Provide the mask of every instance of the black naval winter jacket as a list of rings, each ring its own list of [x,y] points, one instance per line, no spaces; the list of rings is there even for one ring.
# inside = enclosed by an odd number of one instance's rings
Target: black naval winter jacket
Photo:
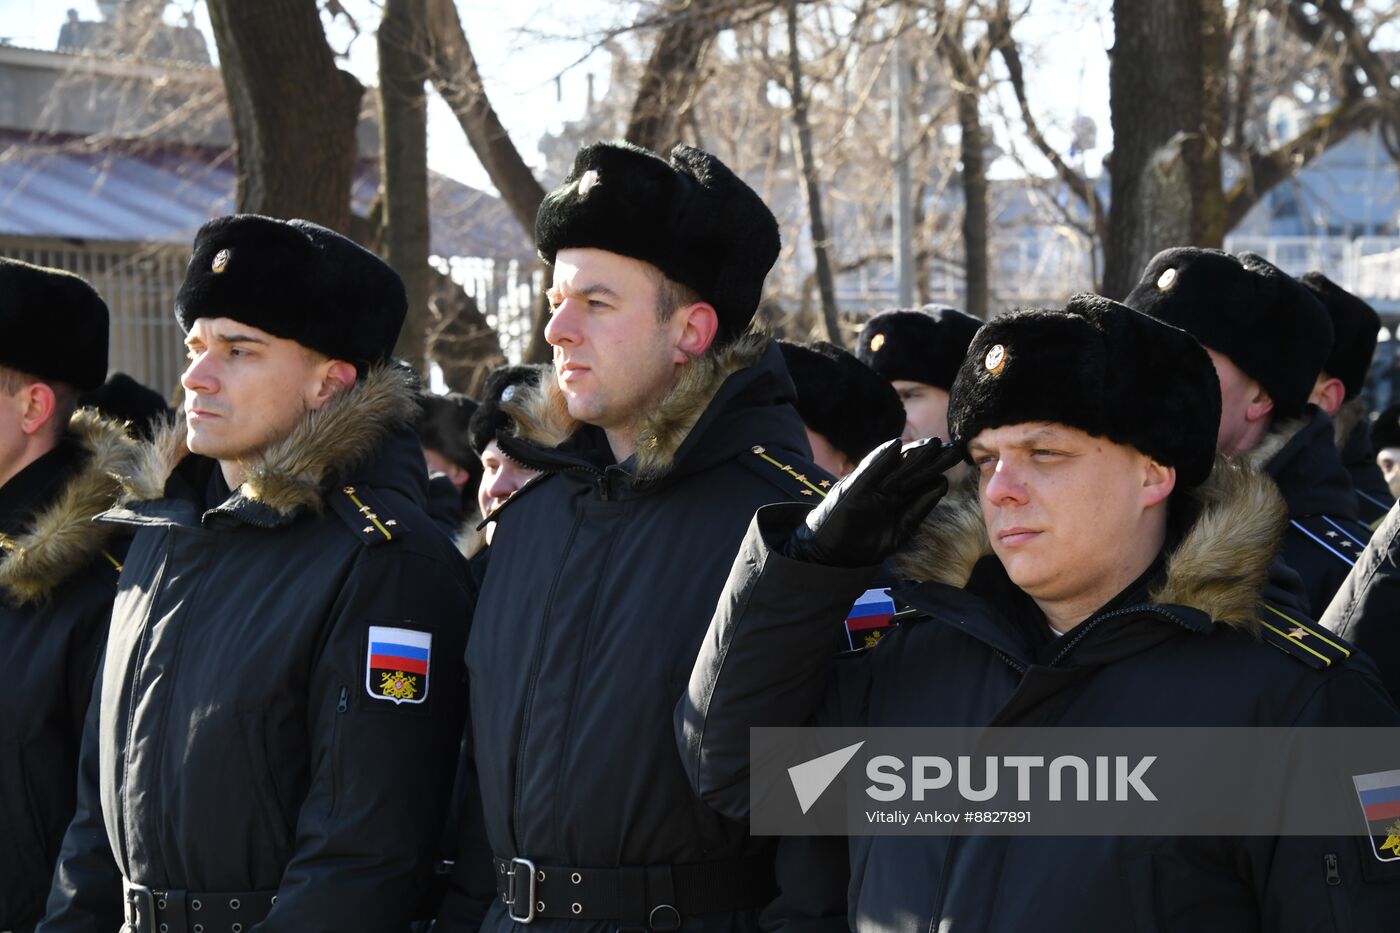
[[[1310,405],[1303,419],[1285,422],[1271,430],[1248,457],[1276,481],[1287,505],[1289,519],[1280,556],[1302,578],[1311,616],[1319,619],[1369,539],[1371,529],[1358,520],[1356,495],[1335,443],[1332,421],[1321,409]]]
[[[1400,706],[1400,506],[1393,506],[1343,583],[1321,620],[1326,627],[1353,643],[1375,661],[1383,683],[1395,702]]]
[[[464,825],[464,853],[484,837],[496,858],[530,858],[550,878],[546,865],[614,870],[719,864],[746,871],[747,897],[732,883],[721,893],[750,901],[771,895],[771,842],[750,839],[744,825],[710,810],[692,793],[675,751],[670,722],[736,550],[756,509],[767,502],[817,499],[831,480],[809,462],[810,450],[792,402],[795,393],[776,344],[748,335],[713,360],[699,360],[649,419],[640,436],[638,457],[616,464],[600,429],[569,424],[549,433],[535,413],[563,411],[554,381],[515,405],[528,435],[563,444],[550,450],[508,436],[498,439],[506,454],[543,473],[500,508],[467,656],[473,712],[474,774],[480,785],[485,828]],[[484,928],[505,931],[514,926],[489,877],[480,881],[461,874],[438,922],[440,930],[474,929],[485,907]],[[755,930],[755,909],[685,912],[683,930]],[[647,917],[592,919],[580,919],[535,919],[532,928],[613,933],[621,925],[646,925]],[[643,882],[649,909],[670,900],[652,879]]]
[[[748,815],[748,728],[755,725],[968,726],[1183,726],[1396,725],[1400,718],[1364,661],[1302,619],[1293,637],[1266,627],[1283,621],[1257,605],[1284,513],[1275,489],[1259,476],[1225,464],[1202,490],[1202,512],[1156,567],[1061,641],[1050,636],[1044,618],[987,551],[980,515],[945,499],[926,524],[927,535],[900,562],[905,574],[921,580],[898,594],[928,619],[899,626],[868,652],[832,662],[819,635],[839,619],[875,568],[849,570],[799,563],[780,551],[804,510],[789,506],[763,509],[747,536],[675,719],[679,745],[694,788],[723,814],[738,819]],[[1155,933],[1281,933],[1388,929],[1400,907],[1400,875],[1370,855],[1366,839],[1177,838],[976,836],[930,837],[880,836],[849,839],[849,923],[859,931],[1022,933],[1146,930]]]
[[[1346,404],[1337,414],[1338,429],[1346,435],[1340,444],[1340,455],[1351,479],[1357,500],[1358,519],[1372,529],[1376,528],[1384,518],[1395,501],[1376,462],[1375,454],[1370,437],[1370,425],[1365,415],[1364,399],[1356,398]]]
[[[405,426],[414,412],[413,394],[403,373],[381,367],[264,453],[238,491],[228,493],[215,462],[185,454],[183,424],[155,437],[139,470],[126,481],[128,500],[101,520],[136,530],[121,577],[101,679],[83,740],[78,811],[67,834],[42,930],[105,933],[120,927],[123,913],[121,879],[155,889],[155,901],[185,916],[155,918],[171,930],[190,929],[217,908],[248,911],[243,928],[258,931],[390,931],[407,929],[431,876],[465,712],[462,654],[471,605],[464,562],[423,511],[427,476],[416,440]]]
[[[0,668],[5,671],[5,689],[0,692],[0,841],[0,930],[28,930],[41,918],[62,839],[74,811],[77,762],[83,723],[102,650],[126,539],[113,528],[91,524],[92,517],[112,506],[120,489],[113,475],[129,470],[136,449],[120,426],[84,409],[73,416],[63,441],[0,487]]]

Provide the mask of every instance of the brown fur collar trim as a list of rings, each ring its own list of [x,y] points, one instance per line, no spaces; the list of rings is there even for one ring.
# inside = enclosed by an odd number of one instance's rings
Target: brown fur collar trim
[[[58,585],[88,564],[106,542],[115,529],[92,523],[91,518],[111,507],[120,492],[118,477],[131,471],[137,456],[137,446],[119,423],[102,417],[94,409],[79,409],[69,422],[68,431],[88,453],[87,460],[52,503],[37,513],[27,533],[4,541],[5,555],[0,561],[0,587],[19,605],[44,601]]]
[[[348,391],[318,411],[305,413],[287,437],[269,446],[257,459],[245,465],[245,480],[239,491],[247,498],[264,504],[285,516],[306,508],[319,513],[324,507],[323,484],[333,474],[362,462],[397,428],[410,422],[418,410],[411,374],[392,366],[374,367]],[[185,426],[183,418],[159,431],[142,449],[139,466],[124,480],[125,502],[160,499],[174,467],[189,453],[185,443]]]
[[[765,351],[770,338],[765,334],[751,331],[722,348],[709,350],[683,367],[679,380],[641,425],[636,441],[637,477],[652,480],[667,472],[673,464],[674,456],[725,380],[736,371],[754,365]],[[538,446],[546,448],[558,447],[583,425],[569,415],[565,397],[556,380],[546,375],[539,385],[519,393],[501,407],[515,421],[515,433]]]
[[[1281,543],[1287,520],[1287,509],[1273,481],[1252,466],[1218,457],[1209,479],[1189,493],[1201,510],[1178,544],[1167,556],[1165,579],[1150,595],[1155,603],[1181,605],[1200,610],[1216,622],[1253,632],[1257,630],[1257,609],[1270,564]],[[895,570],[903,577],[919,582],[934,582],[964,587],[977,560],[991,552],[974,486],[957,489],[944,498],[926,520],[912,543],[895,560]]]

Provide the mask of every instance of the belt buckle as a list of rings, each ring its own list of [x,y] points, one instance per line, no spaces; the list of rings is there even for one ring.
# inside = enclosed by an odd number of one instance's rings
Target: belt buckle
[[[536,916],[536,883],[537,875],[535,863],[528,859],[516,857],[510,860],[510,868],[508,872],[508,892],[504,902],[508,909],[508,914],[513,921],[525,925],[532,923]],[[524,915],[516,914],[514,906],[519,899],[520,891],[517,885],[517,873],[522,868],[528,871],[527,902],[527,911]]]
[[[134,933],[145,931],[154,932],[156,928],[155,893],[147,886],[124,882],[123,901],[125,920]]]

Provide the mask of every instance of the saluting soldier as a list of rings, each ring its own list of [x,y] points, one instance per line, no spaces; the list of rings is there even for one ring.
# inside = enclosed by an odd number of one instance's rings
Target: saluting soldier
[[[467,656],[473,708],[471,733],[485,826],[463,821],[464,854],[484,839],[494,856],[495,879],[459,874],[438,921],[443,930],[510,930],[516,924],[604,933],[626,928],[755,930],[758,911],[774,894],[771,845],[707,809],[691,792],[675,752],[670,720],[744,528],[759,504],[818,497],[831,480],[808,460],[810,453],[778,346],[749,328],[768,272],[779,252],[778,223],[759,197],[712,154],[678,145],[668,159],[622,142],[584,146],[564,182],[543,201],[535,226],[539,253],[553,268],[547,338],[554,349],[553,374],[505,403],[528,436],[495,435],[505,456],[541,474],[492,511],[495,529]]]
[[[1309,400],[1334,344],[1334,329],[1326,309],[1307,288],[1262,258],[1247,252],[1237,257],[1221,251],[1186,247],[1166,250],[1154,257],[1124,304],[1188,331],[1204,346],[1219,376],[1222,403],[1217,448],[1228,457],[1243,457],[1263,469],[1277,483],[1290,512],[1281,557],[1301,578],[1311,616],[1320,617],[1370,537],[1370,529],[1358,520],[1356,495],[1335,443],[1333,424],[1328,414]]]
[[[1192,336],[1107,299],[1078,295],[1064,309],[1015,312],[985,324],[974,340],[951,392],[951,446],[889,444],[873,453],[815,509],[775,504],[759,511],[744,542],[677,713],[677,742],[695,790],[728,818],[749,816],[749,726],[987,727],[1302,726],[1400,724],[1368,661],[1309,620],[1261,603],[1261,593],[1288,514],[1275,485],[1247,464],[1215,458],[1220,388],[1210,360]],[[1400,904],[1400,872],[1363,838],[1017,837],[851,836],[849,924],[861,931],[975,930],[984,933],[1150,929],[1168,933],[1387,928]],[[892,556],[907,582],[899,594],[924,617],[900,625],[868,652],[832,661],[821,636]],[[978,474],[977,509],[931,509],[947,487],[943,472],[954,458],[966,458]],[[1343,903],[1351,923],[1338,922],[1332,910]]]
[[[1325,307],[1332,321],[1335,337],[1332,349],[1310,397],[1311,402],[1324,410],[1333,419],[1336,443],[1355,490],[1359,521],[1373,528],[1379,524],[1395,501],[1388,489],[1372,449],[1365,400],[1361,397],[1374,355],[1381,322],[1378,314],[1364,301],[1339,286],[1320,272],[1314,271],[1301,276],[1299,281],[1312,292]]]
[[[83,723],[102,649],[126,540],[113,527],[92,525],[91,518],[113,505],[119,489],[111,475],[131,470],[135,447],[119,425],[88,409],[75,412],[79,392],[100,386],[107,370],[109,322],[105,303],[83,279],[65,272],[0,258],[0,665],[7,682],[0,694],[0,878],[0,931],[28,931],[40,920],[65,829],[74,814],[77,762]]]
[[[139,468],[124,476],[125,500],[98,520],[135,533],[119,585],[100,683],[84,735],[78,811],[65,839],[42,931],[332,931],[406,930],[428,885],[449,791],[466,700],[461,659],[470,605],[465,563],[423,511],[428,474],[411,423],[416,411],[414,378],[388,361],[407,308],[402,282],[381,260],[338,234],[308,222],[241,215],[214,219],[199,230],[175,309],[189,352],[182,421],[145,446]]]

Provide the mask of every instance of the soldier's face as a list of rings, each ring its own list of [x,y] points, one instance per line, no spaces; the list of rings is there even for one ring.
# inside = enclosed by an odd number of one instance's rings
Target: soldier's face
[[[482,517],[488,517],[533,478],[540,474],[536,471],[522,466],[504,455],[495,440],[491,440],[481,455],[483,474],[478,490],[478,503]],[[494,529],[494,525],[488,525],[486,531],[488,543]]]
[[[194,453],[229,462],[249,460],[268,445],[285,437],[303,414],[328,402],[326,381],[332,362],[294,342],[227,318],[199,318],[186,338],[189,363],[181,379],[185,392],[184,408],[187,421],[187,446]]]
[[[979,475],[979,493],[991,545],[1013,582],[1042,605],[1083,602],[1086,614],[1100,607],[1140,574],[1160,549],[1165,532],[1165,501],[1175,483],[1175,471],[1158,465],[1138,450],[1057,423],[1028,423],[983,430],[968,445]]]
[[[902,439],[906,443],[930,437],[937,437],[944,440],[948,439],[947,413],[950,395],[944,390],[928,384],[906,380],[892,380],[891,384],[899,396],[904,408],[906,419]]]
[[[556,377],[566,399],[571,417],[604,428],[611,437],[633,430],[676,381],[680,367],[688,360],[685,329],[686,315],[679,312],[663,323],[657,318],[658,286],[655,270],[640,261],[596,249],[568,249],[557,252],[552,286],[548,293],[552,314],[544,335],[553,348]]]

